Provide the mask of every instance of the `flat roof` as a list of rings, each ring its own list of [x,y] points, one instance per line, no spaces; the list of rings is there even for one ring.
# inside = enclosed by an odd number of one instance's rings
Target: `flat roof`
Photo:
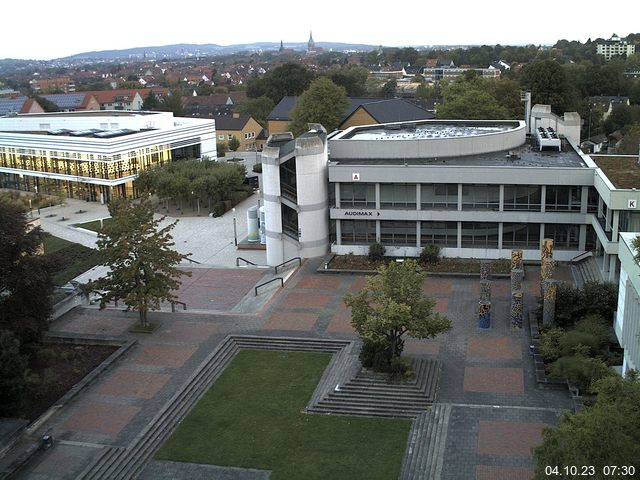
[[[519,122],[497,122],[493,124],[471,122],[457,123],[442,121],[429,123],[417,123],[378,125],[371,127],[359,127],[343,137],[343,139],[360,140],[396,140],[442,138],[468,137],[509,131],[519,126]]]
[[[607,155],[589,155],[616,188],[625,189],[640,188],[640,161],[637,155],[631,156]]]
[[[88,110],[84,111],[64,112],[56,112],[34,113],[16,115],[17,118],[24,117],[28,118],[43,117],[67,117],[71,116],[78,117],[98,117],[102,116],[107,117],[131,117],[143,115],[156,115],[167,112],[151,111],[136,111],[114,110]]]
[[[556,149],[540,150],[528,139],[526,143],[517,148],[475,155],[459,156],[440,158],[420,158],[364,159],[343,159],[330,157],[331,164],[338,165],[405,165],[412,165],[467,166],[489,166],[540,167],[579,168],[589,168],[582,158],[569,144],[565,144],[560,152]]]

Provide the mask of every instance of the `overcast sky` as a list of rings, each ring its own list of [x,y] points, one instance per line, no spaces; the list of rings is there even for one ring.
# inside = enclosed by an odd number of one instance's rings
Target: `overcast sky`
[[[603,1],[583,0],[525,2],[516,0],[419,0],[391,1],[387,0],[353,1],[345,0],[299,1],[287,0],[270,2],[247,0],[238,3],[215,0],[185,2],[114,0],[105,1],[71,0],[56,2],[37,0],[19,2],[14,0],[3,3],[0,11],[4,20],[0,32],[0,58],[52,59],[83,52],[182,43],[211,43],[225,45],[263,41],[272,42],[303,42],[308,40],[310,29],[316,42],[328,41],[391,46],[453,44],[521,45],[526,44],[552,44],[561,39],[585,41],[589,38],[609,38],[614,32],[621,36],[640,31],[640,4],[635,0],[615,1],[615,11],[610,10]]]

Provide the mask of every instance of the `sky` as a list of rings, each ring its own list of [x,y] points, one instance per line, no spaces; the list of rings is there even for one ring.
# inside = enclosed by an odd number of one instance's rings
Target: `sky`
[[[4,1],[1,9],[4,20],[0,33],[0,58],[53,59],[84,52],[186,43],[225,45],[258,42],[307,42],[311,30],[316,42],[339,42],[391,46],[460,44],[485,45],[550,45],[561,39],[585,41],[589,38],[608,38],[615,32],[621,37],[640,31],[640,25],[637,21],[640,5],[636,0],[623,0],[616,2],[616,12],[608,12],[602,1],[588,0],[570,0],[529,2],[509,0],[451,0],[447,1],[407,0],[396,2],[386,0],[352,1],[347,0],[297,1],[289,0],[268,2],[253,0],[244,0],[235,9],[232,2],[193,0],[189,2],[148,2],[116,0],[105,2],[90,2],[86,0],[67,0],[63,3],[40,0],[28,2]]]

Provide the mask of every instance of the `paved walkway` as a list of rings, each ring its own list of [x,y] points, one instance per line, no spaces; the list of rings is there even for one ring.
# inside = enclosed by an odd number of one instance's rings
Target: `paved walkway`
[[[154,312],[150,318],[162,322],[162,328],[151,335],[131,334],[127,330],[136,320],[135,314],[114,310],[100,311],[94,308],[78,308],[58,320],[52,327],[57,332],[89,333],[138,339],[138,346],[92,385],[76,400],[52,417],[46,425],[59,441],[56,447],[37,458],[23,474],[23,478],[49,480],[74,477],[97,456],[104,445],[127,446],[210,352],[230,333],[240,333],[352,339],[355,335],[349,323],[349,312],[342,302],[344,293],[358,291],[365,283],[365,276],[316,274],[319,259],[306,262],[287,284],[253,314],[235,314],[233,303],[240,302],[238,292],[249,292],[263,271],[237,276],[239,269],[222,269],[193,282],[192,289],[214,280],[207,294],[217,293],[216,313]],[[539,390],[535,383],[525,330],[515,331],[510,328],[508,318],[509,279],[494,280],[492,292],[494,309],[491,329],[478,329],[475,310],[479,292],[479,279],[432,277],[425,282],[425,291],[436,298],[436,310],[447,314],[455,325],[452,331],[433,340],[407,339],[405,352],[415,356],[438,357],[443,364],[438,402],[452,406],[445,428],[446,444],[442,457],[442,479],[525,479],[531,477],[533,464],[530,448],[540,442],[542,427],[557,422],[561,410],[571,408],[567,392]],[[538,285],[536,269],[528,268],[525,281],[528,307]],[[142,478],[151,478],[158,465],[154,462]],[[244,478],[254,478],[235,471],[228,474]],[[200,304],[207,304],[204,293]]]

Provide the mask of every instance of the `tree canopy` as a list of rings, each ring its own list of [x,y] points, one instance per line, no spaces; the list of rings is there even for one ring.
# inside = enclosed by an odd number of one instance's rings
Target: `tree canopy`
[[[363,341],[375,344],[384,344],[388,346],[388,363],[401,354],[403,346],[402,336],[407,333],[416,339],[432,338],[451,329],[451,322],[443,315],[433,311],[435,300],[426,296],[423,290],[426,274],[414,260],[407,260],[401,263],[392,262],[379,268],[377,275],[367,278],[365,287],[357,294],[347,294],[344,298],[345,304],[352,309],[352,325]]]
[[[576,109],[577,97],[575,87],[571,85],[563,67],[555,60],[548,59],[546,60],[536,60],[524,66],[520,74],[520,82],[524,89],[532,92],[532,98],[533,104],[544,104],[551,105],[553,111],[561,115],[566,111],[572,111]]]
[[[47,326],[47,320],[51,313],[51,297],[53,290],[52,272],[55,267],[47,257],[39,254],[44,234],[40,227],[29,228],[25,214],[16,204],[0,196],[0,260],[0,329],[5,329],[13,332],[21,343],[38,341],[42,332]]]
[[[347,96],[344,87],[336,85],[332,81],[325,77],[320,77],[312,82],[309,88],[299,97],[291,114],[291,122],[289,126],[294,135],[299,135],[307,131],[307,123],[321,123],[329,133],[338,127],[343,117],[348,104]]]
[[[624,379],[617,375],[607,377],[596,382],[597,399],[595,404],[575,414],[565,413],[557,427],[546,427],[543,433],[543,443],[535,449],[536,467],[534,479],[539,480],[550,478],[545,473],[545,465],[572,466],[588,465],[595,467],[595,475],[588,478],[603,480],[612,478],[611,474],[605,475],[603,467],[613,465],[619,466],[634,465],[638,474],[637,461],[640,457],[640,387],[637,374],[633,373]]]
[[[269,97],[275,105],[285,96],[298,96],[308,88],[314,78],[314,73],[308,70],[301,64],[294,62],[287,62],[277,67],[266,74],[262,78],[249,81],[247,87],[247,95],[252,98],[257,98],[263,96]]]
[[[235,108],[236,112],[242,115],[249,116],[253,118],[264,127],[266,126],[266,118],[273,109],[274,105],[273,100],[264,95],[257,98],[248,98]]]
[[[178,300],[174,292],[180,287],[180,276],[185,275],[190,276],[190,272],[186,272],[177,268],[178,263],[190,256],[174,251],[171,231],[176,225],[177,221],[160,228],[161,219],[155,219],[149,200],[145,199],[136,204],[119,198],[109,204],[109,210],[113,220],[105,224],[98,234],[97,244],[103,263],[111,268],[107,275],[87,285],[87,290],[100,291],[102,296],[100,305],[103,309],[108,302],[123,300],[128,307],[139,312],[141,326],[147,326],[147,311],[160,309],[160,302]]]

